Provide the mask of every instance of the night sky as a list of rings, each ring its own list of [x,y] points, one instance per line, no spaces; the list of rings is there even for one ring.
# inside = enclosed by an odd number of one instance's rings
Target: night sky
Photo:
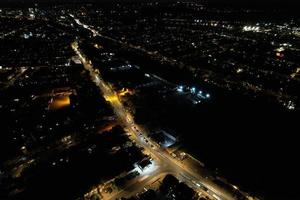
[[[205,0],[208,2],[218,3],[235,4],[249,4],[264,5],[269,4],[267,5],[283,4],[288,5],[288,4],[292,5],[299,4],[299,1],[297,0]],[[66,3],[75,2],[103,2],[107,1],[109,2],[114,1],[118,1],[122,2],[127,1],[152,1],[150,0],[1,0],[1,3],[18,2],[28,3],[35,2],[57,2],[61,3],[68,2]],[[156,0],[159,1],[173,1],[171,0]],[[200,1],[202,0],[198,0]]]
[[[240,7],[247,8],[270,9],[288,10],[298,15],[299,13],[297,8],[300,6],[300,0],[199,0],[199,2],[203,2],[203,1],[216,6]],[[47,4],[52,4],[57,3],[61,4],[66,3],[89,3],[93,2],[97,3],[116,2],[137,2],[162,1],[175,2],[178,0],[0,0],[0,6],[6,7],[7,6],[19,7],[20,6],[28,6],[28,4],[38,3]],[[189,1],[187,0],[181,0],[184,1]]]

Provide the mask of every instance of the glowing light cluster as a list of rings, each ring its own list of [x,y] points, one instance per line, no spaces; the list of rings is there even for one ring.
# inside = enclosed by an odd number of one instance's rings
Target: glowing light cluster
[[[258,32],[260,31],[260,27],[256,26],[244,26],[243,29],[243,31],[247,31]]]

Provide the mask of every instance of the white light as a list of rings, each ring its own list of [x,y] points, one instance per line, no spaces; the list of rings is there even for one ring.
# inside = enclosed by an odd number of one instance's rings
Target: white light
[[[255,26],[244,26],[243,29],[243,31],[248,31],[259,32],[260,28],[261,27]]]
[[[158,165],[154,162],[156,161],[152,160],[151,163],[142,170],[136,165],[135,164],[135,168],[134,170],[138,171],[140,174],[140,176],[150,175],[152,173],[158,168]]]
[[[206,98],[210,98],[210,94],[206,94]]]
[[[294,110],[296,105],[294,105],[296,104],[291,101],[289,101],[287,107],[289,110]]]
[[[179,86],[177,89],[178,92],[183,92],[183,86]]]
[[[194,87],[192,88],[191,89],[191,93],[195,93],[196,92],[196,88]]]
[[[280,52],[282,52],[286,49],[284,47],[280,47],[275,50],[275,51]]]
[[[239,73],[243,72],[243,70],[244,69],[238,68],[236,72]]]

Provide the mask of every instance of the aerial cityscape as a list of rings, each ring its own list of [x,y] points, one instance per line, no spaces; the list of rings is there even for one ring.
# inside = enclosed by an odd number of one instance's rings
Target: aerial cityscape
[[[267,200],[299,200],[299,145],[297,137],[300,115],[300,15],[296,5],[263,3],[247,4],[222,1],[197,0],[161,1],[157,0],[107,1],[96,0],[92,1],[34,1],[4,0],[0,5],[0,153],[0,200],[54,199],[75,200]]]

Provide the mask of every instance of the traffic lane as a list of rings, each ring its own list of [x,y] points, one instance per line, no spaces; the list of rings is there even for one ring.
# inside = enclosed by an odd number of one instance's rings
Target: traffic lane
[[[195,180],[197,180],[208,189],[207,193],[211,195],[217,195],[217,196],[222,198],[223,199],[234,199],[230,196],[223,193],[225,192],[220,191],[220,189],[217,190],[213,187],[211,182],[206,179],[205,179],[200,175],[199,174],[195,175],[195,172],[190,173],[190,172],[189,168],[172,157],[168,154],[164,154],[159,151],[153,151],[153,150],[149,145],[149,144],[143,142],[143,139],[138,136],[140,135],[136,133],[139,131],[135,130],[132,126],[129,126],[132,132],[135,133],[136,137],[139,139],[140,143],[143,147],[147,148],[150,153],[156,157],[160,159],[158,160],[166,164],[164,165],[169,165],[170,173],[174,172],[175,177],[179,178],[178,175],[181,171],[182,172],[187,176],[192,177],[191,180],[185,179],[185,181],[190,183],[188,185],[193,187],[193,188]]]

